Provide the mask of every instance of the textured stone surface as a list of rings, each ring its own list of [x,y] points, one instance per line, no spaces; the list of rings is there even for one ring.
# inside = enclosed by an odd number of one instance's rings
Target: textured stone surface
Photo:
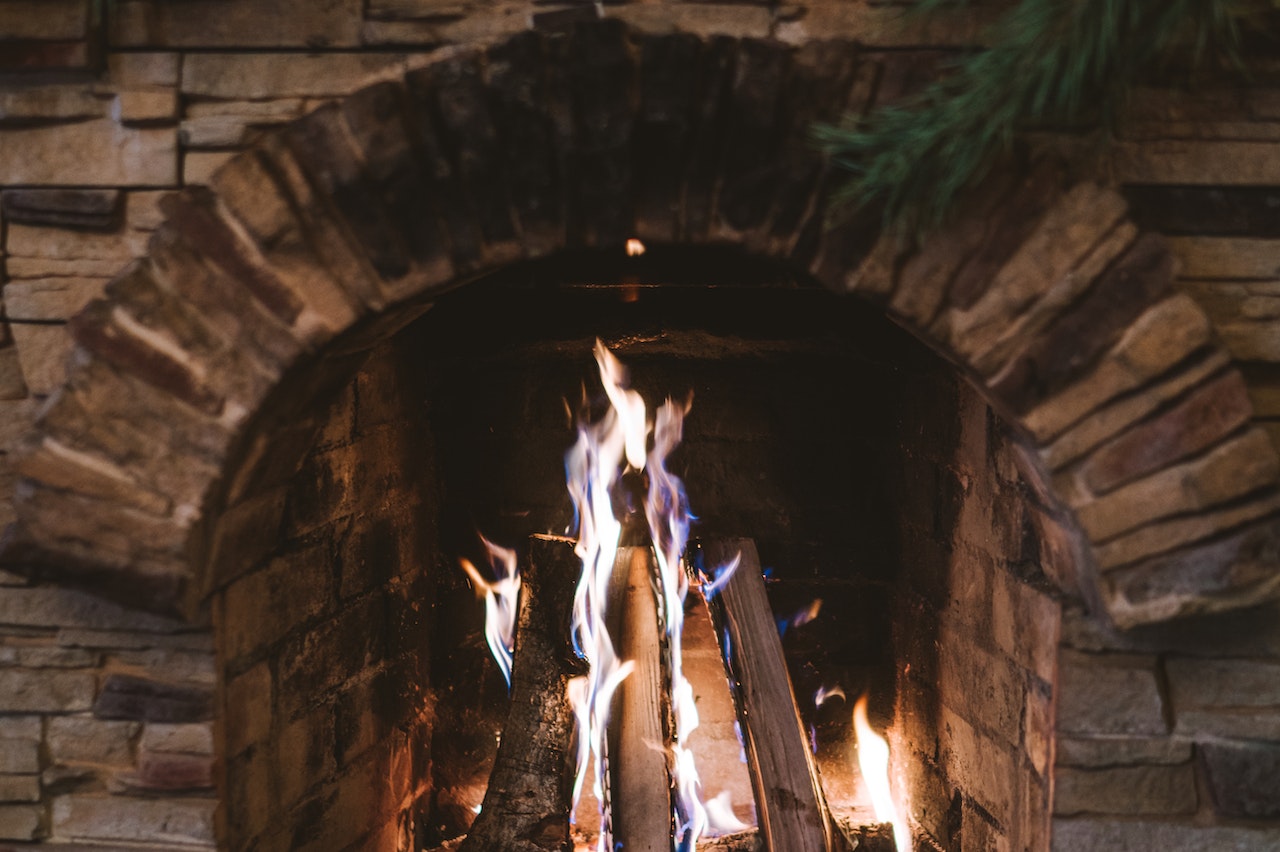
[[[1179,237],[1170,240],[1171,248],[1181,262],[1181,277],[1189,279],[1248,279],[1273,280],[1280,276],[1280,240],[1259,238],[1193,237]]]
[[[1166,662],[1176,731],[1275,740],[1280,740],[1280,713],[1275,708],[1280,706],[1280,663],[1251,660],[1207,660],[1174,657]]]
[[[173,723],[197,722],[210,718],[212,713],[212,694],[210,688],[192,684],[168,683],[132,675],[112,674],[107,677],[93,706],[94,715],[98,718]]]
[[[0,712],[71,712],[88,710],[94,700],[95,688],[95,677],[90,673],[21,669],[0,669]]]
[[[38,225],[67,226],[108,230],[118,226],[123,210],[120,191],[115,189],[93,190],[51,189],[13,189],[0,193],[0,208],[9,222]]]
[[[1093,548],[1099,569],[1107,571],[1156,555],[1169,553],[1177,548],[1192,544],[1256,520],[1270,518],[1280,509],[1280,495],[1273,489],[1267,489],[1251,499],[1199,514],[1153,523]],[[1205,565],[1206,570],[1226,571],[1232,566],[1230,562]],[[1248,548],[1243,548],[1241,555],[1246,556]],[[1254,545],[1263,545],[1259,539]]]
[[[0,185],[61,184],[89,186],[174,186],[177,181],[176,128],[126,128],[106,118],[66,125],[7,128],[0,131],[7,155],[0,161]]]
[[[1085,818],[1059,819],[1052,821],[1052,852],[1080,852],[1084,850],[1108,850],[1112,852],[1146,852],[1157,849],[1167,852],[1203,852],[1211,849],[1215,852],[1271,852],[1275,849],[1276,829],[1269,827],[1198,826],[1187,822],[1171,821]]]
[[[1199,458],[1167,469],[1122,487],[1100,499],[1086,500],[1076,507],[1077,518],[1094,541],[1101,541],[1152,520],[1176,514],[1197,511],[1275,484],[1280,475],[1280,465],[1269,437],[1263,430],[1255,428],[1214,448]]]
[[[251,48],[276,47],[340,48],[358,45],[360,27],[360,0],[286,0],[278,3],[264,4],[250,0],[195,0],[176,7],[165,0],[122,0],[116,4],[110,19],[110,37],[113,44],[122,47],[228,47]]]
[[[0,773],[15,774],[34,774],[40,772],[39,739],[18,738],[0,738]]]
[[[1084,465],[1083,478],[1094,492],[1103,493],[1129,480],[1161,468],[1206,448],[1248,420],[1252,412],[1247,392],[1239,373],[1230,372],[1193,391],[1167,411],[1135,427],[1102,447]]]
[[[55,762],[64,763],[83,762],[104,764],[131,765],[133,760],[132,743],[140,728],[139,723],[127,721],[106,721],[86,715],[78,716],[57,717],[49,719],[46,739],[50,756]]]
[[[180,724],[148,723],[143,726],[143,730],[139,745],[140,750],[156,753],[188,754],[195,755],[210,755],[214,754],[213,732],[211,724]]]
[[[1209,742],[1198,747],[1217,813],[1229,817],[1254,818],[1280,816],[1280,742]]]
[[[1058,728],[1060,732],[1084,734],[1115,734],[1164,735],[1167,729],[1154,658],[1128,655],[1094,655],[1062,650],[1059,660],[1059,691]]]
[[[42,806],[26,805],[0,805],[0,839],[26,841],[38,839],[41,835],[41,827],[44,810]]]
[[[1176,815],[1193,813],[1198,805],[1193,766],[1188,763],[1177,765],[1142,766],[1084,769],[1059,767],[1054,774],[1054,813],[1061,816],[1089,813],[1137,815],[1142,814]]]
[[[1192,757],[1192,744],[1190,740],[1170,737],[1153,738],[1118,736],[1084,738],[1064,736],[1056,740],[1056,757],[1058,765],[1086,768],[1099,768],[1116,766],[1178,764],[1189,763]]]
[[[21,802],[35,802],[40,800],[40,779],[38,775],[10,775],[0,774],[0,803]]]
[[[216,802],[212,799],[164,798],[151,800],[113,796],[85,795],[70,795],[54,798],[52,811],[54,832],[59,836],[83,840],[130,841],[140,838],[165,838],[165,842],[178,846],[204,845],[213,846],[213,813]]]
[[[82,630],[126,630],[144,633],[172,633],[183,629],[187,626],[180,621],[130,609],[97,596],[74,590],[47,585],[22,589],[6,589],[0,596],[0,623],[33,627],[58,627],[66,625]]]
[[[377,79],[403,74],[405,58],[402,54],[291,54],[256,54],[247,56],[217,53],[197,53],[185,57],[182,85],[182,93],[187,97],[232,100],[273,99],[293,97],[329,97],[348,94]]]

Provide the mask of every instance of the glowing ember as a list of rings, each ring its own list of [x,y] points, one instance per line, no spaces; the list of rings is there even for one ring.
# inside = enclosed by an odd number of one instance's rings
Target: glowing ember
[[[645,254],[646,248],[640,240],[635,238],[629,238],[626,243],[626,252],[629,257],[639,256]]]
[[[481,537],[489,556],[490,564],[497,579],[491,582],[485,579],[469,560],[460,559],[461,566],[470,578],[478,593],[484,593],[486,612],[486,641],[510,688],[511,682],[511,672],[518,599],[521,584],[515,552],[497,545]]]
[[[911,852],[911,840],[909,828],[905,820],[899,816],[891,794],[888,773],[890,753],[888,743],[871,729],[867,719],[867,698],[864,694],[855,704],[853,718],[857,740],[859,767],[870,794],[877,821],[892,823],[896,847],[901,852]]]

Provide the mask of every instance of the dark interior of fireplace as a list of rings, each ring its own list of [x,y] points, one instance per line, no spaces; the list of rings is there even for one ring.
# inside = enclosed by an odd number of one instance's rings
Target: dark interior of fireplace
[[[1022,589],[1041,588],[1031,495],[1017,466],[1016,438],[948,364],[867,304],[838,296],[787,270],[736,251],[655,247],[639,258],[584,252],[516,266],[439,296],[430,310],[375,352],[350,391],[357,422],[395,434],[369,445],[398,459],[344,455],[357,482],[364,467],[381,471],[367,513],[387,515],[368,536],[344,532],[342,584],[353,565],[408,579],[417,628],[386,639],[367,659],[415,656],[414,666],[382,665],[388,676],[423,678],[427,683],[384,686],[383,692],[402,697],[373,722],[349,722],[368,743],[416,730],[413,793],[387,796],[388,821],[426,850],[465,834],[483,795],[507,710],[507,688],[483,641],[483,609],[458,562],[486,563],[479,535],[512,548],[536,533],[571,534],[572,511],[564,480],[564,461],[578,415],[601,410],[603,395],[590,351],[598,337],[630,368],[631,382],[652,408],[667,397],[691,401],[682,443],[669,462],[686,487],[693,514],[692,541],[739,535],[756,541],[801,720],[811,736],[828,802],[840,820],[869,822],[852,757],[850,711],[858,695],[869,694],[872,727],[890,733],[895,776],[921,842],[958,852],[1043,831],[1046,759],[1027,753],[1036,707],[1049,705],[1049,681],[1030,663],[999,666],[992,598],[1017,608]],[[354,747],[308,759],[317,784],[272,793],[281,808],[332,781]],[[292,486],[312,504],[325,500],[313,460],[344,444],[328,427]],[[345,706],[340,684],[335,697],[289,702],[279,726],[296,725],[319,700]],[[298,645],[258,643],[254,654],[287,666]],[[238,813],[231,816],[232,838],[259,836],[264,826]],[[404,544],[404,506],[386,508],[412,491],[414,545]],[[228,786],[258,770],[241,756],[228,766]],[[838,686],[845,696],[816,706],[816,692]],[[231,670],[246,670],[250,657],[231,655]],[[787,622],[804,610],[817,613],[809,623]]]

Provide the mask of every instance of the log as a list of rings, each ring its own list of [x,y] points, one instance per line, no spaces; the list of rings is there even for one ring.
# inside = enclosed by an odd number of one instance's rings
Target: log
[[[753,782],[758,825],[765,847],[773,852],[831,852],[840,848],[797,708],[772,610],[768,601],[755,544],[751,539],[726,539],[703,542],[703,560],[708,568],[728,564],[737,556],[738,568],[708,602],[720,635],[727,635],[729,647],[726,662],[735,686],[734,693]]]
[[[668,736],[666,722],[668,709],[667,678],[662,665],[663,638],[659,618],[654,559],[650,547],[621,547],[617,554],[609,598],[611,629],[619,659],[634,661],[635,669],[619,687],[613,701],[608,743],[613,847],[633,852],[671,852],[672,810],[668,764]]]
[[[512,671],[511,704],[481,810],[458,852],[568,852],[572,847],[568,830],[575,754],[572,748],[574,717],[566,696],[567,680],[582,672],[582,665],[571,648],[569,628],[574,589],[580,568],[572,539],[534,535],[530,540],[523,573]]]

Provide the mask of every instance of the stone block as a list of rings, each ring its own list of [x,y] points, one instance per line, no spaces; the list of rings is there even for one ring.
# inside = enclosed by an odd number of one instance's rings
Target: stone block
[[[1194,813],[1198,804],[1193,765],[1187,763],[1178,765],[1133,766],[1092,769],[1079,769],[1059,766],[1054,773],[1054,812],[1058,817],[1086,813],[1126,815],[1170,815]]]
[[[236,152],[232,151],[188,151],[183,154],[182,181],[185,186],[202,186],[212,183],[213,177],[218,170],[235,156]]]
[[[175,52],[111,51],[106,58],[108,76],[112,83],[123,88],[142,87],[173,87],[178,85],[181,65],[180,54]]]
[[[31,394],[42,397],[50,394],[63,385],[66,378],[66,364],[73,347],[71,336],[63,325],[43,325],[15,324],[10,327],[14,337],[15,346],[24,381]]]
[[[1058,739],[1056,745],[1056,760],[1058,765],[1086,768],[1101,768],[1118,766],[1180,764],[1190,762],[1192,755],[1192,745],[1190,740],[1173,737],[1138,737],[1116,736],[1083,738],[1063,736]]]
[[[1214,741],[1199,745],[1198,750],[1217,811],[1222,816],[1240,818],[1280,818],[1280,742],[1242,742]]]
[[[23,589],[7,589],[0,596],[0,623],[28,627],[65,627],[81,630],[126,630],[132,633],[175,633],[191,629],[184,622],[127,608],[94,595],[54,586],[37,586]]]
[[[35,805],[0,805],[0,839],[6,840],[27,841],[39,839],[42,835],[42,822],[44,807]]]
[[[212,755],[214,750],[212,725],[208,723],[194,724],[177,724],[149,723],[144,726],[139,746],[140,750],[155,753],[202,755]]]
[[[0,194],[0,208],[9,223],[104,230],[113,230],[120,224],[122,209],[120,190],[62,189],[33,188],[7,190]]]
[[[362,16],[361,0],[335,0],[318,4],[309,0],[288,0],[267,4],[251,0],[190,0],[177,7],[166,0],[121,0],[115,4],[109,20],[109,37],[114,47],[194,48],[198,47],[245,48],[289,47],[319,49],[357,46]]]
[[[1176,731],[1185,736],[1211,735],[1280,740],[1280,713],[1274,709],[1280,705],[1280,663],[1240,659],[1201,659],[1174,657],[1165,661]]]
[[[34,646],[23,646],[0,646],[0,664],[15,665],[32,668],[85,668],[97,666],[99,655],[77,648]]]
[[[171,683],[132,675],[112,674],[106,678],[101,691],[93,705],[94,715],[100,719],[134,720],[151,722],[184,723],[203,721],[212,717],[212,691],[208,687],[193,684]]]
[[[941,731],[942,762],[951,778],[968,778],[971,783],[968,791],[997,821],[1004,822],[1012,817],[1016,758],[1014,751],[977,731],[965,720],[943,707],[939,719]]]
[[[1276,849],[1277,829],[1268,826],[1252,827],[1211,826],[1195,825],[1187,821],[1090,818],[1054,818],[1052,825],[1052,839],[1051,852],[1083,852],[1087,850],[1107,850],[1111,852],[1147,852],[1154,849],[1163,852],[1272,852]]]
[[[0,803],[25,802],[37,802],[40,798],[40,777],[36,775],[16,775],[0,774]]]
[[[336,766],[334,751],[334,719],[332,705],[323,704],[283,727],[275,738],[276,752],[273,768],[276,774],[275,781],[282,803],[286,806],[300,801],[311,791],[333,774]]]
[[[765,6],[738,5],[729,16],[712,4],[682,3],[673,5],[631,4],[610,5],[605,8],[606,17],[620,19],[636,32],[659,35],[683,32],[707,37],[722,35],[740,38],[767,38],[774,22],[773,12]]]
[[[981,648],[964,634],[943,628],[938,637],[939,645],[947,650],[940,657],[938,687],[941,700],[957,714],[994,733],[1006,746],[1017,747],[1021,738],[1020,726],[1024,702],[1022,685],[1006,660]]]
[[[1243,279],[1274,280],[1280,276],[1280,239],[1233,237],[1189,237],[1169,238],[1170,248],[1181,263],[1180,276],[1185,279],[1222,279],[1239,281]]]
[[[11,774],[35,774],[40,772],[39,739],[16,739],[7,737],[0,739],[0,773]],[[11,732],[4,730],[6,735]]]
[[[126,128],[107,118],[68,124],[21,126],[0,130],[0,141],[7,154],[0,162],[0,185],[23,185],[134,186],[174,186],[177,182],[177,128]]]
[[[379,79],[396,79],[404,74],[406,57],[402,54],[331,53],[327,54],[264,53],[244,54],[200,53],[187,56],[184,61],[182,93],[189,98],[211,98],[242,101],[302,97],[332,97],[349,94]]]
[[[1043,778],[1047,776],[1054,747],[1054,713],[1053,702],[1049,691],[1033,687],[1027,690],[1025,694],[1026,699],[1023,723],[1023,750],[1036,773]]]
[[[153,794],[213,789],[214,783],[213,777],[214,759],[211,755],[202,755],[159,753],[140,751],[136,769],[115,774],[112,785],[128,792],[141,792]]]
[[[89,709],[94,699],[95,689],[95,677],[91,674],[75,671],[15,669],[0,669],[0,712],[54,713],[83,711]],[[6,589],[4,597],[12,590]]]
[[[1214,352],[1131,395],[1125,396],[1107,405],[1060,436],[1048,447],[1042,451],[1042,457],[1050,470],[1057,471],[1171,401],[1220,371],[1230,360],[1226,353]]]
[[[147,236],[127,230],[104,232],[39,225],[29,225],[14,223],[8,228],[5,246],[11,260],[19,258],[58,260],[93,260],[114,261],[118,269],[145,253],[147,248]],[[36,277],[29,274],[23,277]]]
[[[58,278],[12,280],[3,285],[3,295],[6,314],[12,321],[31,320],[39,321],[66,320],[90,301],[103,295],[106,281],[102,279],[82,278]]]
[[[272,728],[272,709],[274,702],[270,666],[263,661],[230,681],[226,688],[225,724],[227,753],[233,756],[238,755],[252,745],[265,742]]]
[[[303,113],[306,102],[301,98],[284,98],[269,101],[197,102],[188,108],[180,129],[180,137],[187,148],[220,148],[237,147],[245,144],[256,130],[283,123],[298,117]]]
[[[24,123],[36,122],[53,123],[71,122],[105,118],[110,115],[109,102],[97,96],[87,86],[50,84],[37,86],[7,87],[0,91],[0,133],[5,132],[4,125],[19,126]]]
[[[1232,370],[1190,392],[1186,397],[1155,417],[1137,425],[1101,447],[1083,466],[1082,477],[1093,491],[1100,494],[1137,477],[1153,472],[1211,446],[1251,418],[1252,410],[1247,391],[1240,374]]]
[[[215,799],[185,798],[167,798],[147,799],[104,795],[78,794],[54,798],[52,811],[53,833],[57,836],[87,841],[136,842],[152,842],[172,847],[199,846],[213,847],[214,839],[213,827]]]
[[[1121,487],[1106,496],[1074,506],[1078,519],[1093,541],[1102,541],[1156,519],[1202,510],[1274,484],[1280,476],[1280,462],[1265,430],[1255,428],[1214,448],[1209,452],[1189,462],[1177,465]]]
[[[1057,661],[1057,649],[1061,627],[1061,608],[1058,602],[1044,591],[1021,581],[1006,571],[997,571],[993,574],[991,595],[992,619],[991,627],[993,639],[1000,650],[1045,683],[1054,683]]]
[[[0,7],[0,39],[6,40],[78,41],[87,37],[90,18],[89,0],[6,0]]]
[[[15,345],[11,344],[0,349],[0,402],[5,408],[9,407],[8,403],[26,400],[29,393],[22,370],[19,353]],[[7,449],[13,445],[10,440],[0,440],[0,447]],[[0,420],[5,419],[0,414]]]
[[[1116,344],[1090,372],[1028,412],[1022,423],[1042,442],[1046,442],[1087,417],[1100,406],[1123,394],[1145,386],[1162,373],[1211,341],[1211,329],[1204,314],[1190,297],[1179,295],[1164,300],[1147,309],[1125,332]]]
[[[1192,185],[1280,185],[1280,143],[1272,141],[1197,140],[1160,139],[1147,141],[1119,141],[1111,152],[1109,174],[1119,184],[1158,183]]]
[[[50,756],[56,763],[76,763],[80,762],[121,765],[133,765],[132,744],[140,729],[140,724],[130,721],[106,721],[87,715],[49,718],[46,740]]]
[[[175,120],[178,114],[178,98],[176,89],[136,89],[120,91],[117,95],[112,114],[122,125],[130,125],[169,122]]]
[[[1058,704],[1058,729],[1060,733],[1164,735],[1167,730],[1154,657],[1112,654],[1085,654],[1064,649],[1059,657]]]
[[[290,632],[321,616],[333,599],[326,546],[308,549],[273,560],[265,569],[244,576],[233,582],[225,591],[222,628],[226,651],[232,660],[260,652],[273,644]]]

